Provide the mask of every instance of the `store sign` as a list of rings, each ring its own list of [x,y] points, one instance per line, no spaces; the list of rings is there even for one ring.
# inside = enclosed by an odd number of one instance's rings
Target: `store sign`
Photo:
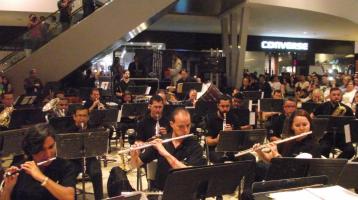
[[[271,49],[288,50],[308,50],[308,43],[304,42],[291,42],[273,41],[262,41],[261,44],[261,48],[264,49]]]

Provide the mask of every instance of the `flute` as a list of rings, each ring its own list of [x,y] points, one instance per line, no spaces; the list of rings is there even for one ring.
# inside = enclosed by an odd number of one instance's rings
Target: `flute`
[[[20,171],[24,170],[21,168],[13,172],[6,172],[4,175],[4,177],[8,177],[20,172]],[[40,166],[48,163],[56,159],[56,157],[52,157],[54,158],[51,158],[47,160],[41,162],[35,163],[38,165],[36,166]]]
[[[133,150],[138,150],[146,148],[153,146],[153,144],[151,143],[143,143],[145,144],[136,147],[132,147],[119,151],[118,154],[122,154],[127,153]],[[178,140],[194,136],[194,134],[190,134],[186,135],[170,138],[162,140],[162,143],[166,143],[176,140]]]
[[[265,144],[260,145],[257,149],[258,150],[260,150],[266,147],[268,146],[266,145],[273,144],[277,144],[275,145],[283,143],[300,138],[306,136],[313,133],[311,132],[313,131],[309,131],[309,132],[302,133],[302,134],[290,137],[280,140],[275,141]],[[252,148],[248,149],[243,151],[241,151],[236,154],[235,153],[235,157],[240,157],[240,156],[256,151]]]

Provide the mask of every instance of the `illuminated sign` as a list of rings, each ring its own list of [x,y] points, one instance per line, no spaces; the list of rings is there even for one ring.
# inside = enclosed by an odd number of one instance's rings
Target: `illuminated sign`
[[[291,42],[273,41],[262,41],[261,44],[261,48],[264,49],[271,49],[288,50],[308,50],[308,43],[304,42]]]

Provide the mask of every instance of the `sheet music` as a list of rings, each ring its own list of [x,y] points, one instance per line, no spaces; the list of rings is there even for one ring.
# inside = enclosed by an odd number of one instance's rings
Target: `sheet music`
[[[249,100],[249,108],[248,108],[251,113],[252,110],[252,100]]]
[[[268,197],[269,197],[276,200],[288,200],[286,199],[293,200],[300,200],[304,199],[315,200],[335,200],[339,199],[350,200],[358,200],[358,195],[354,193],[339,186],[328,186],[330,187],[311,188],[307,188],[299,190],[293,191],[289,191],[273,193],[269,194]]]
[[[146,89],[145,95],[149,95],[150,91],[151,91],[151,87],[149,85]]]
[[[257,109],[259,113],[261,111],[260,102],[262,100],[258,100]]]
[[[249,121],[249,125],[255,125],[256,119],[255,121],[256,115],[256,113],[254,112],[250,112]]]
[[[346,144],[347,143],[351,142],[351,135],[350,128],[350,124],[346,124],[345,126],[344,124],[344,129],[345,139]]]
[[[30,97],[29,96],[25,96],[22,100],[20,104],[23,105],[27,105]]]
[[[117,121],[118,122],[122,121],[121,120],[122,113],[123,107],[123,105],[122,105],[120,110],[118,110]]]

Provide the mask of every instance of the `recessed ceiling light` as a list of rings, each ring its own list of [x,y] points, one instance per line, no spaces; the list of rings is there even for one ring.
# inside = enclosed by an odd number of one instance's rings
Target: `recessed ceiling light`
[[[304,33],[303,31],[303,34],[307,34],[306,30]]]

